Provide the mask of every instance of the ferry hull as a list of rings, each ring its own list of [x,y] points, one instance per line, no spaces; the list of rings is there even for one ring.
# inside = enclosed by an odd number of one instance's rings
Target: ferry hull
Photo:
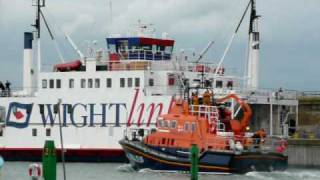
[[[208,151],[199,157],[199,172],[210,173],[246,173],[252,171],[271,171],[275,170],[280,171],[286,169],[288,164],[287,157],[279,154],[268,154],[254,153],[237,155],[233,153],[231,153]],[[160,151],[156,152],[152,150],[154,149],[146,146],[141,146],[141,148],[131,143],[128,143],[128,141],[122,140],[120,142],[131,164],[136,170],[143,169],[149,169],[159,171],[190,171],[191,164],[188,156],[183,158],[179,157],[175,159],[171,158],[166,154]]]
[[[123,150],[119,149],[67,149],[65,152],[65,160],[68,162],[128,162],[127,158],[126,158]],[[1,148],[3,149],[0,149],[0,153],[6,162],[7,161],[30,161],[37,162],[42,161],[42,159],[43,149],[39,148],[20,148],[12,149],[14,148],[9,149],[5,148],[5,149]],[[57,157],[60,162],[61,153],[61,151],[59,148],[57,151]]]

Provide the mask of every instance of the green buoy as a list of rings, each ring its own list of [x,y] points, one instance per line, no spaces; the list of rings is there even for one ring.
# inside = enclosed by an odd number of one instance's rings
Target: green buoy
[[[198,155],[199,151],[197,145],[193,144],[190,150],[191,159],[190,157],[191,163],[190,173],[191,175],[191,180],[198,180],[198,173],[199,169],[198,162]]]
[[[56,169],[57,162],[55,144],[54,146],[54,141],[50,140],[46,140],[45,143],[43,151],[42,161],[43,173],[44,180],[56,180]]]

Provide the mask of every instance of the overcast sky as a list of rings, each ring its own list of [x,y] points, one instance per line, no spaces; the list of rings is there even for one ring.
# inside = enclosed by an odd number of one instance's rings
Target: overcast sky
[[[176,40],[176,47],[174,51],[178,52],[182,49],[200,52],[210,40],[216,41],[213,47],[206,56],[213,62],[218,62],[228,41],[249,0],[112,0],[112,14],[110,10],[110,0],[47,0],[44,12],[51,27],[56,35],[59,44],[66,59],[74,59],[78,57],[62,37],[64,32],[70,35],[78,46],[83,49],[94,40],[97,40],[99,48],[105,48],[105,38],[111,34],[126,34],[129,29],[134,27],[139,19],[147,23],[152,23],[159,37],[162,32],[168,32],[170,36]],[[320,15],[320,0],[257,0],[258,13],[262,16],[260,20],[261,40],[260,75],[260,86],[264,88],[277,88],[282,87],[287,89],[306,90],[320,90],[320,24],[318,19]],[[11,80],[14,86],[21,86],[22,76],[23,32],[33,30],[30,26],[34,21],[35,12],[31,4],[33,0],[0,0],[0,80]],[[236,69],[237,75],[242,76],[245,63],[247,43],[248,15],[241,28],[225,61],[224,66],[232,70]],[[53,64],[59,63],[58,56],[43,26],[43,56],[43,65],[45,70],[51,70]]]

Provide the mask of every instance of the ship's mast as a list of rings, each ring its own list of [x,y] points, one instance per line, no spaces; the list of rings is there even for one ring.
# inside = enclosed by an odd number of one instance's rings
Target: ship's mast
[[[39,88],[40,87],[39,83],[40,83],[39,77],[40,79],[41,65],[41,43],[40,39],[41,31],[41,8],[44,7],[45,7],[45,0],[34,0],[33,5],[34,6],[36,6],[36,17],[35,24],[31,25],[36,28],[35,35],[36,33],[37,51],[37,75],[36,82],[35,86]]]
[[[258,21],[260,16],[257,15],[256,10],[256,2],[255,0],[251,0],[251,13],[250,17],[249,36],[248,60],[247,67],[247,80],[246,84],[248,89],[257,89],[259,85],[259,58],[260,40],[260,36],[258,26]]]

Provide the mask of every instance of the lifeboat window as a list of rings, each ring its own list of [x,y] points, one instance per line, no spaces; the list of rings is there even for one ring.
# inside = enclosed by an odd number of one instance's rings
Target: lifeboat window
[[[194,132],[196,131],[196,125],[197,124],[193,123],[191,125],[191,131]]]
[[[171,128],[175,129],[176,127],[177,122],[174,120],[170,122],[171,124]]]
[[[120,87],[123,87],[121,88],[125,87],[125,78],[120,78]]]
[[[163,127],[163,120],[158,120],[158,124],[157,122],[158,127]]]
[[[106,81],[106,86],[107,88],[111,88],[112,86],[112,79],[111,78],[107,78]]]
[[[164,128],[168,128],[168,121],[163,120],[165,121],[163,121],[163,126]]]
[[[48,80],[44,79],[42,81],[42,88],[45,89],[47,88],[47,81]]]
[[[86,86],[86,79],[81,79],[81,88],[85,88]]]
[[[92,88],[93,86],[93,79],[88,79],[88,88]]]
[[[219,80],[220,81],[216,81],[216,88],[222,88],[223,86],[223,81]]]
[[[56,88],[60,89],[61,87],[61,81],[62,80],[58,79],[56,81]]]
[[[96,78],[95,81],[95,88],[100,88],[100,79]]]
[[[74,88],[74,79],[69,79],[69,88]]]
[[[49,86],[50,88],[54,88],[54,81],[55,80],[51,79],[49,81]]]
[[[128,82],[126,83],[128,83],[128,87],[132,87],[133,83],[133,79],[132,78],[128,78]]]
[[[149,86],[154,86],[154,79],[150,78],[149,81]]]
[[[162,144],[165,144],[166,140],[165,138],[162,138]]]
[[[189,131],[189,123],[185,123],[184,125],[184,129],[185,131]]]
[[[173,146],[175,141],[173,140],[175,139],[171,139],[171,146]]]
[[[140,87],[140,78],[135,78],[135,87]]]

